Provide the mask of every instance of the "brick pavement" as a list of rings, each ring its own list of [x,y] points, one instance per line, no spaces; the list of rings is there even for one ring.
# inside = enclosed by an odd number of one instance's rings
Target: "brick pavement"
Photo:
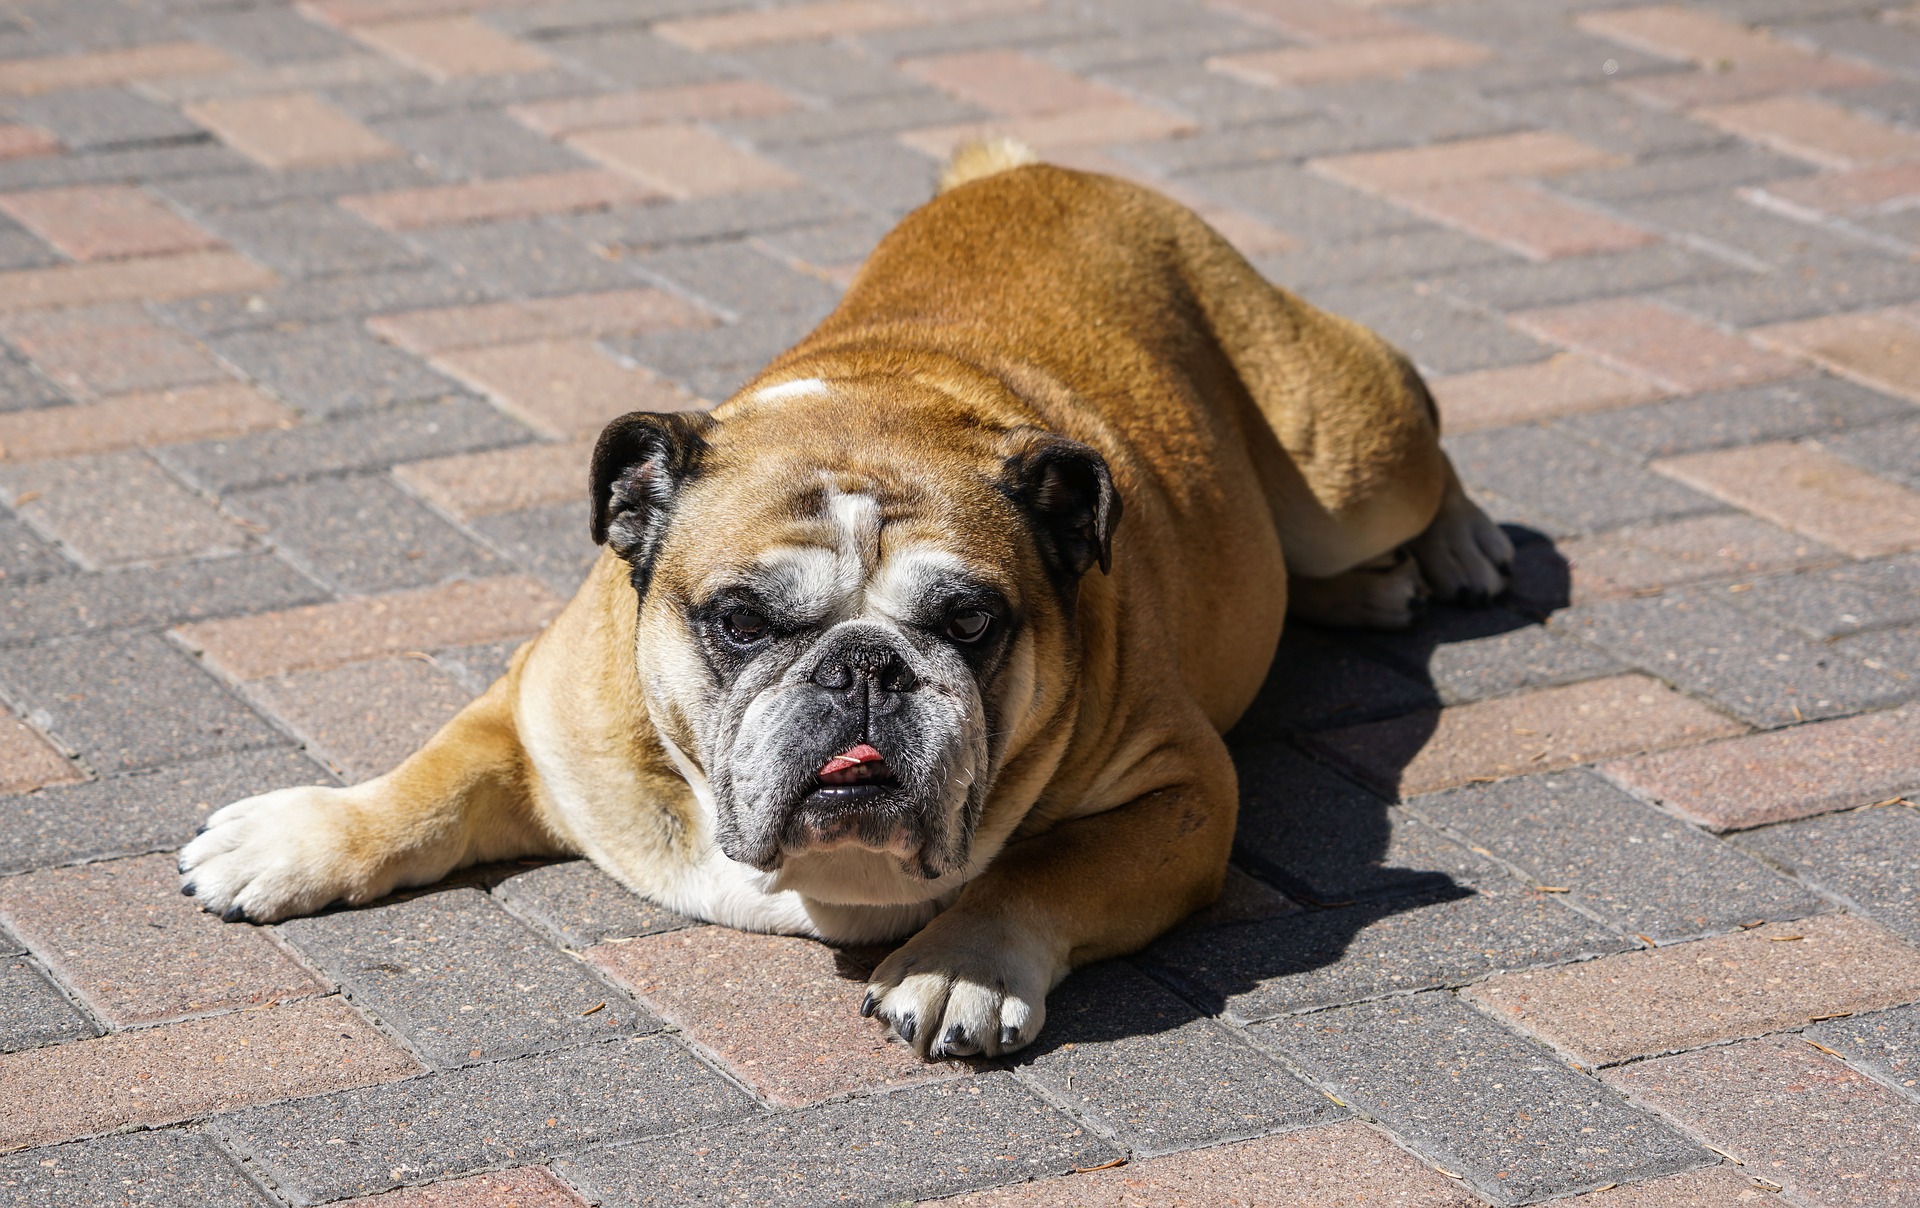
[[[942,1200],[983,1204],[1920,1205],[1920,232],[1920,10],[1897,0],[311,0],[6,0],[0,11],[0,1010],[0,1204],[431,1205]],[[1197,206],[1274,279],[1383,330],[1429,373],[1462,474],[1519,543],[1514,595],[1496,611],[1441,614],[1409,635],[1291,631],[1266,692],[1233,736],[1245,806],[1228,898],[1142,955],[1067,980],[1037,1048],[1007,1063],[914,1063],[854,1011],[873,953],[703,927],[639,900],[581,862],[474,869],[407,899],[268,928],[220,925],[171,892],[166,855],[212,807],[257,790],[376,773],[487,684],[570,592],[590,554],[578,492],[590,437],[614,413],[716,400],[823,314],[886,226],[929,194],[938,154],[975,132],[1014,132],[1059,161],[1142,178]]]

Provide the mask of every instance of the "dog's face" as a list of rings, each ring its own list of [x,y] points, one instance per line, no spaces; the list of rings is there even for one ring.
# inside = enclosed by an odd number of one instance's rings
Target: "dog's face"
[[[1037,432],[994,430],[956,415],[952,399],[916,386],[803,385],[819,394],[802,407],[788,386],[780,407],[730,404],[715,419],[634,414],[610,426],[595,455],[596,530],[633,566],[640,616],[637,656],[650,716],[690,781],[710,792],[717,841],[726,855],[826,901],[931,896],[973,863],[974,839],[1010,736],[1041,701],[1050,706],[1063,692],[1075,584],[1090,564],[1106,560],[1118,503],[1104,464],[1089,448]]]

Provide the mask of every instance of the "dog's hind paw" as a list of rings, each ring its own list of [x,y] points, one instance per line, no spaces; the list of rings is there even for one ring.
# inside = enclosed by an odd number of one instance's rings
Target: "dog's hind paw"
[[[1444,602],[1485,607],[1508,589],[1514,550],[1509,538],[1457,485],[1449,490],[1430,526],[1408,546],[1434,598]]]

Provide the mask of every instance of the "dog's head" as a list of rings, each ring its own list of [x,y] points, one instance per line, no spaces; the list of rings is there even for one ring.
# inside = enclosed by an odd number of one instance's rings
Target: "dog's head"
[[[1105,461],[1089,446],[1028,426],[987,420],[949,394],[906,381],[803,381],[741,396],[713,415],[631,413],[608,426],[592,464],[593,534],[629,564],[638,597],[637,665],[650,716],[688,780],[710,792],[719,846],[731,859],[777,875],[776,882],[826,901],[870,901],[933,896],[971,865],[974,837],[1002,761],[1033,720],[1071,697],[1071,634],[1078,581],[1093,565],[1108,566],[1120,505]]]

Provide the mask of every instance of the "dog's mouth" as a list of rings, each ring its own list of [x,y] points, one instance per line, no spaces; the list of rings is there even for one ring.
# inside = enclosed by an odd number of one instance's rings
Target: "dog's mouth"
[[[900,781],[879,751],[867,743],[861,743],[830,759],[816,775],[814,786],[807,795],[811,801],[829,805],[863,801],[900,787]]]

